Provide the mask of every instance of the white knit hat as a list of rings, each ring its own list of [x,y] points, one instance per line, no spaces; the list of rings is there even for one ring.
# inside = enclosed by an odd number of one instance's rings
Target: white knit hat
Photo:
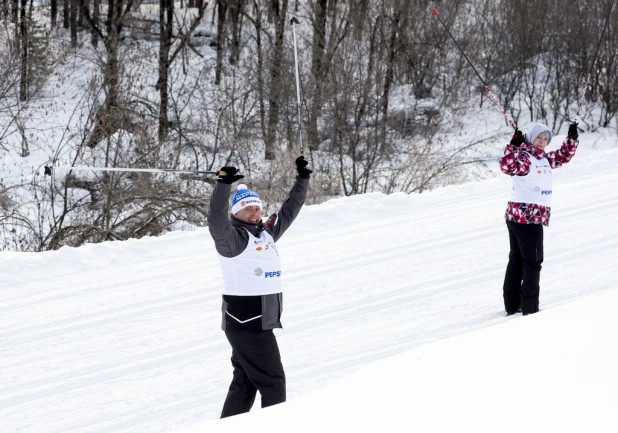
[[[551,131],[545,124],[536,123],[531,126],[528,131],[525,135],[525,137],[528,143],[532,144],[537,137],[542,134],[546,133],[548,137],[548,142],[551,142],[553,136]]]

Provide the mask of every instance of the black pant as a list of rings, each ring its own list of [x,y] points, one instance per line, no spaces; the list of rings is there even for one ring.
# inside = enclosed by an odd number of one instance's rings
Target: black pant
[[[525,315],[539,312],[539,295],[540,289],[539,285],[541,266],[543,259],[543,224],[522,224],[506,221],[509,234],[510,247],[509,260],[506,270],[503,291],[505,307],[507,314],[513,314],[519,310]]]
[[[222,411],[221,418],[249,412],[253,404],[258,390],[261,395],[261,402],[262,408],[284,402],[286,398],[286,389],[285,376],[276,339],[272,330],[254,332],[241,330],[237,331],[227,330],[225,334],[233,349],[231,360],[234,368],[232,381]]]

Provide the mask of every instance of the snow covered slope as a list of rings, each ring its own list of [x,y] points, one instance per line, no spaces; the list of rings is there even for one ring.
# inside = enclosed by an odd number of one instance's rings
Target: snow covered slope
[[[255,433],[286,432],[501,432],[512,433],[579,432],[612,433],[618,431],[618,421],[614,413],[618,405],[618,373],[614,372],[618,361],[618,347],[613,343],[618,323],[615,307],[618,303],[618,288],[604,293],[593,295],[521,320],[515,320],[427,345],[378,361],[319,390],[284,404],[246,415],[203,423],[178,430],[174,433],[226,433],[250,431]]]
[[[483,182],[450,187],[420,195],[370,194],[334,200],[305,208],[278,245],[282,256],[285,281],[283,328],[277,332],[287,378],[289,403],[272,411],[293,407],[293,402],[344,377],[377,360],[418,348],[405,356],[412,372],[420,346],[494,325],[504,324],[482,332],[498,341],[518,338],[518,332],[535,334],[535,322],[551,328],[562,323],[551,319],[561,309],[553,308],[596,292],[613,293],[618,287],[618,149],[580,152],[572,163],[554,172],[553,217],[545,236],[545,261],[541,279],[541,314],[529,317],[503,317],[501,287],[509,247],[503,213],[511,188],[507,175]],[[230,349],[219,327],[221,278],[217,258],[207,229],[189,233],[174,233],[158,238],[106,243],[39,254],[0,253],[0,431],[12,433],[143,433],[168,432],[218,418],[231,376]],[[443,370],[473,361],[475,354],[464,351],[460,338],[440,342],[441,352],[426,352],[440,360]],[[449,387],[450,376],[444,373],[433,393],[465,397],[465,389]],[[399,378],[383,360],[384,380],[414,383],[420,372]],[[492,395],[522,384],[505,384],[496,377]],[[361,387],[354,389],[359,400],[370,400],[373,396]],[[598,362],[599,373],[613,374],[610,363]],[[459,400],[447,396],[443,407],[447,413]],[[587,384],[602,386],[594,375]],[[422,395],[407,395],[412,403]],[[617,305],[611,298],[602,305]],[[492,350],[485,346],[480,358]],[[490,405],[491,397],[478,403]],[[225,429],[225,422],[213,424]]]

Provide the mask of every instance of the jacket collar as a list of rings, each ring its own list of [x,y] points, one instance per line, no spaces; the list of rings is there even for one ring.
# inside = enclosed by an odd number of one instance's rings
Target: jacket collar
[[[540,159],[546,156],[544,151],[529,143],[523,143],[520,147],[538,159]]]
[[[230,221],[232,226],[236,228],[241,228],[246,230],[254,236],[259,238],[260,233],[265,229],[261,220],[257,225],[247,223],[239,219],[232,214],[230,214]]]

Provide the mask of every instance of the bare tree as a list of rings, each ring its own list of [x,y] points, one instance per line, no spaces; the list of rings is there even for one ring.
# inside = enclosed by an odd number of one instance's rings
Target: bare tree
[[[12,0],[11,15],[11,22],[16,23],[18,23],[19,9],[19,0]]]
[[[328,0],[317,0],[313,5],[313,16],[312,20],[313,28],[312,60],[311,73],[313,80],[313,94],[311,111],[309,117],[308,126],[307,130],[309,143],[319,145],[320,141],[318,134],[318,130],[317,121],[320,116],[321,95],[322,91],[323,81],[325,74],[323,63],[324,52],[326,44],[326,34],[327,10]]]
[[[323,92],[327,77],[332,66],[332,61],[343,40],[347,37],[350,29],[351,11],[362,5],[352,5],[348,8],[344,9],[343,13],[338,13],[338,5],[337,0],[320,0],[315,3],[313,11],[314,16],[312,20],[313,28],[312,58],[311,65],[311,103],[308,122],[308,140],[310,146],[318,146],[321,141],[317,123],[320,118],[323,104]],[[330,22],[328,34],[326,25]],[[356,19],[362,19],[362,16],[357,16]]]
[[[597,69],[597,80],[602,110],[598,124],[603,127],[608,127],[618,113],[618,77],[616,73],[618,66],[618,53],[616,49],[618,42],[618,14],[615,10],[613,14],[613,19],[610,18],[599,57]]]
[[[170,65],[170,52],[173,41],[174,15],[174,0],[160,0],[159,5],[159,29],[160,33],[159,50],[159,77],[155,87],[159,91],[160,97],[159,128],[158,135],[160,140],[166,137],[169,126],[168,115],[168,77]]]
[[[20,86],[21,59],[20,53],[16,52],[15,48],[4,32],[0,32],[0,44],[10,47],[6,50],[0,50],[0,120],[0,150],[8,152],[9,148],[5,146],[4,140],[15,132],[15,124],[24,104],[21,104],[15,95],[19,93],[17,90]]]
[[[85,26],[85,11],[90,11],[90,6],[91,0],[84,0],[84,6],[82,7],[80,0],[74,0],[75,2],[75,8],[77,9],[78,13],[77,21],[77,25],[80,30],[84,28]]]
[[[27,21],[27,0],[21,0],[20,19],[19,25],[21,54],[21,68],[20,91],[20,101],[28,101],[28,64],[29,60],[28,56],[29,40],[29,27]]]
[[[217,52],[215,78],[215,85],[219,85],[221,81],[224,54],[225,52],[226,17],[228,6],[228,0],[216,0],[215,6],[213,13],[217,12],[217,27],[216,46]]]
[[[94,20],[86,6],[86,0],[79,0],[86,20],[92,31],[96,33],[105,46],[105,57],[101,59],[101,70],[105,92],[105,99],[102,105],[97,111],[93,128],[89,135],[88,146],[92,148],[96,146],[103,140],[121,129],[130,130],[134,129],[134,124],[130,117],[130,111],[121,103],[120,86],[122,64],[119,59],[119,54],[122,30],[127,24],[134,0],[109,0],[108,5],[107,16],[104,29]]]
[[[70,28],[70,8],[71,0],[63,0],[63,26],[66,30]]]
[[[232,66],[237,63],[240,55],[240,43],[242,31],[242,23],[244,4],[244,0],[230,0],[229,13],[231,24],[232,39],[230,53],[229,62]]]
[[[71,46],[76,49],[77,46],[77,27],[78,5],[80,0],[71,0],[70,7],[70,28]],[[84,0],[84,4],[82,4],[82,8],[86,8]]]
[[[50,0],[50,9],[51,18],[50,16],[51,26],[53,28],[55,28],[57,24],[58,4],[58,0]]]
[[[271,160],[275,159],[276,155],[275,145],[277,137],[276,131],[278,126],[281,98],[281,90],[280,86],[281,70],[283,58],[284,36],[287,19],[286,17],[288,5],[288,0],[272,0],[269,12],[273,18],[275,27],[274,43],[270,68],[268,102],[267,134],[265,138],[265,160]]]
[[[181,27],[177,28],[178,35],[176,44],[172,53],[172,48],[175,42],[174,33],[174,0],[160,0],[159,19],[160,34],[159,49],[159,76],[155,88],[159,91],[160,99],[158,134],[159,139],[164,139],[167,135],[170,124],[168,117],[168,79],[170,66],[186,46],[190,44],[190,37],[202,20],[208,3],[202,2],[201,6],[198,10],[198,15],[194,17],[192,22],[185,30]]]
[[[95,29],[100,26],[100,4],[101,6],[100,0],[93,0],[92,21],[93,25],[91,31],[92,36],[91,38],[92,44],[95,48],[98,46],[99,34]],[[84,16],[87,17],[87,12]]]

